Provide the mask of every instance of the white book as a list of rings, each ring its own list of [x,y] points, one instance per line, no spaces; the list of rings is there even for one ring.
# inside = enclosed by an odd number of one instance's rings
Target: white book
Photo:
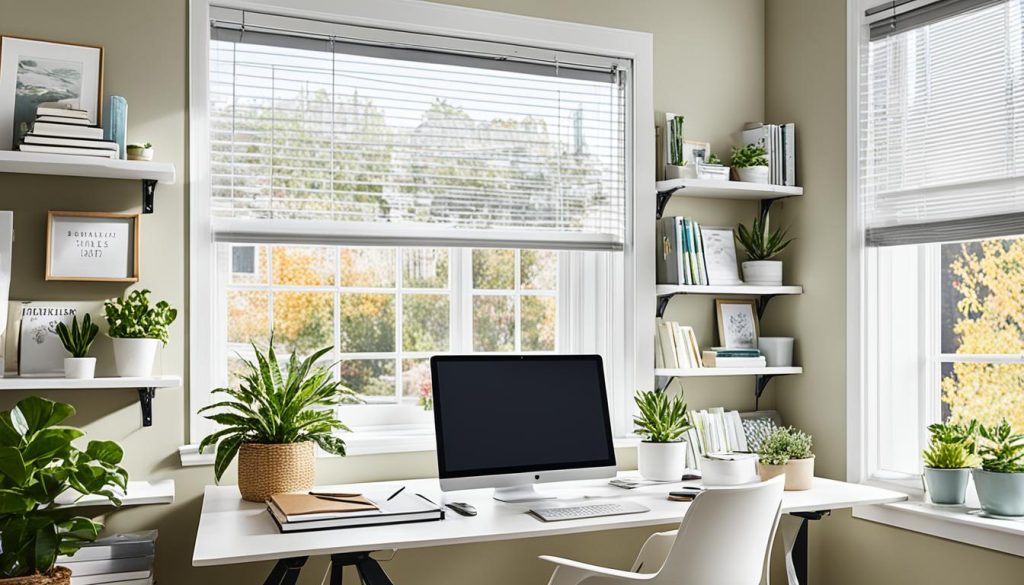
[[[104,138],[103,129],[97,126],[83,126],[71,124],[47,122],[38,122],[33,125],[33,133],[51,136],[57,136],[78,138],[95,139],[99,140]]]
[[[100,148],[86,148],[80,147],[60,146],[33,144],[22,143],[19,147],[19,150],[26,152],[57,154],[102,158],[116,159],[118,156],[118,151]]]
[[[154,555],[134,557],[79,561],[72,558],[65,561],[60,561],[60,565],[69,568],[72,572],[72,576],[81,576],[139,571],[148,571],[152,569],[154,561]]]
[[[687,339],[683,333],[682,328],[679,324],[672,322],[672,328],[673,338],[675,345],[677,354],[677,358],[680,368],[694,368],[695,364],[691,360],[689,355]]]
[[[687,332],[691,350],[693,353],[694,359],[696,363],[696,367],[701,368],[705,367],[703,363],[702,354],[693,328],[689,326],[685,328]]]
[[[658,323],[658,333],[661,340],[661,345],[664,364],[665,368],[676,369],[680,367],[677,357],[671,326],[668,322],[662,321]]]
[[[86,126],[90,125],[90,120],[86,118],[52,115],[38,115],[35,121],[38,122],[48,122],[77,125]]]
[[[155,543],[158,533],[155,529],[136,533],[120,533],[100,538],[93,542],[82,547],[72,556],[62,555],[57,558],[58,565],[65,565],[69,562],[94,561],[130,557],[142,557],[155,555]]]
[[[788,123],[784,125],[784,132],[785,186],[796,186],[796,167],[795,154],[796,136],[794,123]]]
[[[78,118],[89,120],[89,111],[65,106],[59,102],[51,102],[37,106],[36,113],[37,116],[58,116]]]
[[[144,580],[152,577],[152,570],[144,570],[142,571],[133,571],[92,575],[76,576],[72,574],[71,581],[71,585],[93,585],[111,583],[117,583],[135,580]]]
[[[728,412],[727,415],[736,437],[736,451],[745,452],[749,450],[742,424],[742,420],[738,411],[733,410]]]
[[[656,325],[655,338],[655,368],[665,368],[663,355],[662,353],[661,338]]]
[[[713,367],[722,368],[761,368],[766,367],[766,361],[763,356],[756,358],[716,358]]]
[[[25,144],[37,144],[59,146],[82,147],[87,148],[104,149],[117,151],[118,147],[117,143],[108,141],[74,138],[56,137],[40,135],[29,133],[23,139]]]

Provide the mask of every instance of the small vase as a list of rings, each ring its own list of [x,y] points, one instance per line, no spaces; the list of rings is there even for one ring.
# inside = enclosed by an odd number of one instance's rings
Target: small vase
[[[78,358],[74,357],[64,358],[64,366],[65,378],[70,379],[93,379],[95,376],[96,357],[84,357]]]
[[[759,337],[757,341],[758,347],[765,359],[767,367],[790,367],[793,363],[793,356],[794,338],[790,337]]]
[[[735,168],[739,181],[753,183],[758,183],[765,184],[769,182],[769,166],[753,166],[755,167]]]
[[[932,503],[944,505],[964,504],[970,472],[970,468],[952,469],[945,469],[924,467],[924,478],[928,496]]]
[[[273,494],[295,492],[308,492],[315,484],[315,456],[314,443],[310,441],[297,443],[283,444],[270,444],[242,443],[238,453],[238,486],[243,499],[249,501],[262,503]]]
[[[981,507],[985,513],[997,516],[1019,517],[1024,515],[1024,473],[1003,473],[986,471],[981,469],[973,469],[972,473]]]
[[[687,441],[679,441],[663,443],[644,441],[638,447],[637,455],[638,459],[638,469],[641,476],[645,479],[656,481],[680,481],[686,468],[686,459]]]
[[[742,263],[742,267],[744,279],[744,283],[748,285],[771,286],[781,286],[783,281],[783,265],[782,261],[770,260],[759,260],[757,261],[746,261]]]
[[[146,377],[151,376],[156,351],[160,343],[159,339],[137,338],[112,338],[116,372],[119,377]]]

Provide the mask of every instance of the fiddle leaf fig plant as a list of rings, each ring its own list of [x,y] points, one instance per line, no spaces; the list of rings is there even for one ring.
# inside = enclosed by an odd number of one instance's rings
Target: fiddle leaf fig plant
[[[166,346],[169,336],[168,327],[176,318],[178,311],[163,300],[151,306],[149,298],[150,289],[133,290],[127,297],[106,301],[104,306],[106,318],[109,325],[109,336],[115,338],[139,338],[158,339]]]
[[[66,350],[75,358],[81,358],[86,357],[93,342],[99,330],[98,326],[92,323],[90,314],[86,313],[83,318],[80,327],[76,316],[73,316],[71,327],[62,322],[57,323],[56,330],[58,336]]]
[[[687,415],[687,405],[681,396],[669,398],[664,391],[638,391],[635,398],[640,414],[634,417],[635,432],[644,437],[646,441],[654,443],[666,443],[678,441],[686,431],[692,428]]]

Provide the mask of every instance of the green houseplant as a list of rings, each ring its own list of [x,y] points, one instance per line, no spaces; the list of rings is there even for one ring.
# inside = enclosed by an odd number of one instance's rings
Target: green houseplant
[[[147,289],[133,291],[126,297],[106,301],[104,306],[106,319],[109,326],[108,335],[112,338],[116,369],[119,376],[128,377],[141,377],[151,375],[156,351],[159,344],[167,344],[169,334],[168,327],[177,317],[177,311],[164,300],[152,305],[149,298],[151,291]]]
[[[772,260],[786,248],[792,242],[792,238],[787,238],[788,228],[776,228],[773,232],[770,228],[770,218],[768,213],[756,215],[749,228],[742,223],[737,226],[736,233],[736,239],[746,252],[748,260],[742,263],[744,281],[748,284],[757,285],[778,286],[782,285],[783,277],[783,265],[781,261]]]
[[[758,453],[758,474],[763,481],[785,473],[785,489],[792,491],[806,490],[812,488],[814,464],[813,445],[811,436],[793,427],[784,427],[778,429],[762,441]]]
[[[928,446],[922,453],[924,464],[924,479],[927,493],[932,503],[946,505],[958,505],[964,502],[971,468],[976,467],[981,461],[975,452],[976,448],[977,421],[972,420],[966,425],[951,423],[937,423],[929,426],[930,438]]]
[[[239,459],[238,482],[243,499],[262,502],[272,494],[310,489],[315,481],[315,444],[328,453],[345,456],[345,443],[335,432],[349,430],[337,417],[336,407],[344,403],[357,402],[355,393],[334,379],[329,366],[318,365],[318,360],[331,351],[332,347],[322,348],[300,362],[293,352],[282,373],[272,340],[266,353],[253,344],[254,361],[242,358],[246,370],[236,387],[217,388],[212,393],[225,395],[227,399],[202,408],[199,412],[222,427],[201,440],[200,451],[216,444],[215,475],[218,483],[237,453]]]
[[[745,182],[758,183],[768,183],[769,177],[769,164],[765,147],[762,140],[755,144],[747,144],[740,148],[732,147],[731,152],[731,166],[736,172],[738,180]]]
[[[992,426],[979,425],[978,429],[981,440],[976,451],[981,459],[981,467],[972,470],[979,500],[983,511],[991,515],[1016,517],[1024,515],[1024,434],[1017,434],[1005,418],[998,425]]]
[[[154,153],[152,144],[148,142],[144,143],[134,143],[126,146],[126,152],[128,160],[137,160],[148,161],[152,160]]]
[[[58,424],[76,413],[72,406],[36,397],[28,397],[18,402],[13,409],[0,413],[0,583],[16,583],[20,585],[66,585],[70,583],[70,570],[55,565],[58,554],[71,555],[98,535],[101,525],[88,518],[74,515],[74,509],[55,505],[57,496],[72,489],[83,495],[97,494],[105,497],[116,507],[120,502],[113,489],[127,487],[127,472],[119,466],[123,456],[123,450],[112,441],[90,441],[83,451],[71,442],[85,435],[79,429]]]
[[[99,330],[98,326],[93,323],[90,315],[86,312],[79,327],[77,316],[73,316],[70,328],[64,322],[58,322],[56,326],[56,332],[64,347],[72,356],[64,359],[65,377],[75,379],[94,379],[96,358],[86,357]]]
[[[686,403],[682,396],[670,397],[663,391],[638,391],[635,396],[638,413],[633,420],[636,433],[643,437],[643,441],[638,448],[638,468],[641,475],[646,479],[658,481],[678,481],[685,471],[687,443],[681,438],[692,426],[689,422]]]

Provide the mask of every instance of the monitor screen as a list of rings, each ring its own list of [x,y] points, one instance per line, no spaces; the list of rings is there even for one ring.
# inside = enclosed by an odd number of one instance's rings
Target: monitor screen
[[[439,470],[441,479],[566,469],[615,466],[615,462],[602,362],[598,355],[547,355],[543,356],[438,356],[431,359]]]

